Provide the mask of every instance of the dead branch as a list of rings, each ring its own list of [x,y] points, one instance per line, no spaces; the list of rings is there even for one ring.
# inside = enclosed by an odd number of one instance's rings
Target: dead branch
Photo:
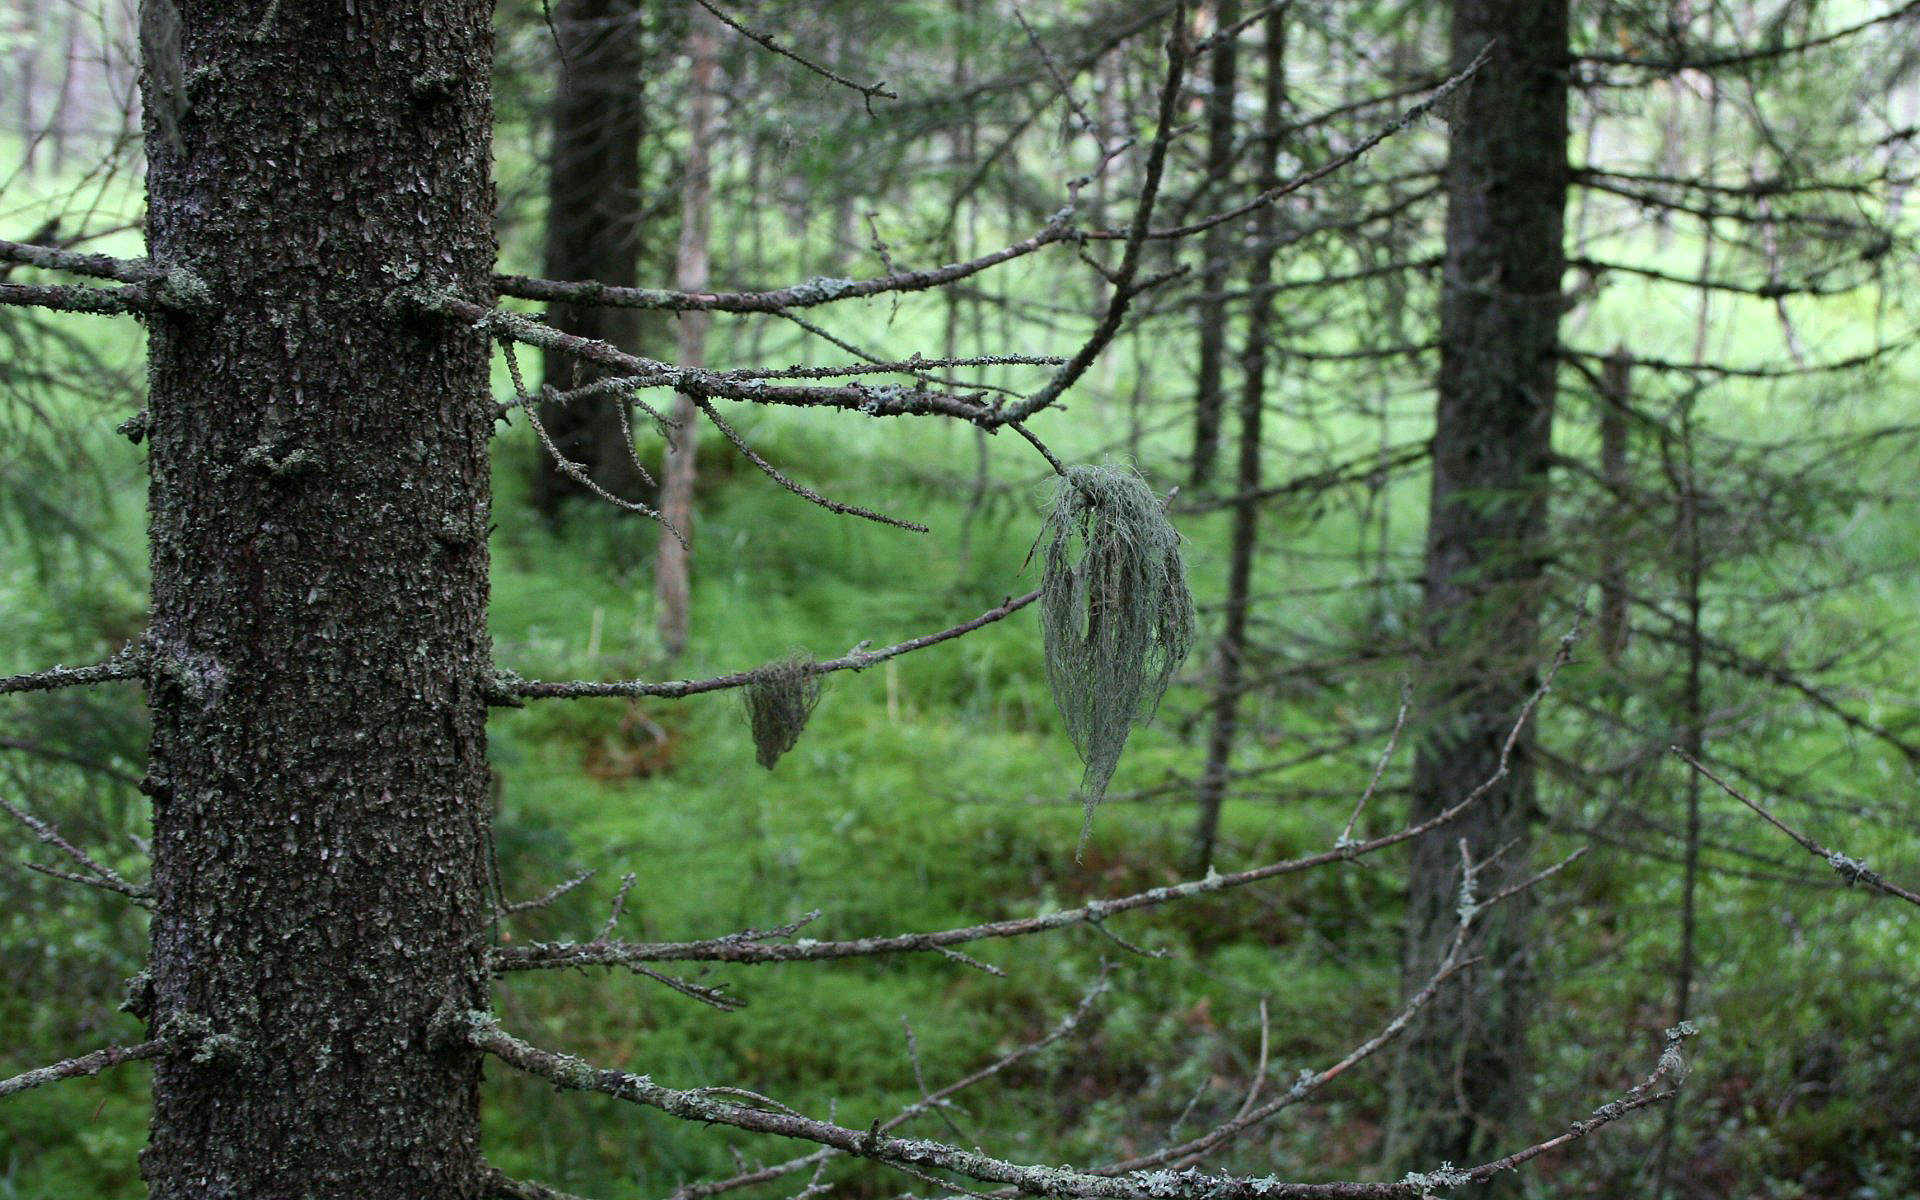
[[[1826,861],[1849,885],[1856,883],[1920,906],[1920,894],[1888,881],[1860,861],[1844,853],[1830,849],[1786,823],[1769,810],[1753,800],[1681,749],[1676,746],[1671,750],[1694,770],[1787,835],[1809,853]]]
[[[166,1039],[158,1038],[128,1046],[113,1046],[25,1072],[0,1082],[0,1098],[12,1095],[64,1079],[96,1075],[108,1068],[127,1062],[155,1059],[170,1047]]]
[[[746,686],[754,680],[755,671],[742,671],[703,680],[654,682],[636,680],[608,682],[526,680],[503,673],[489,697],[491,703],[501,704],[528,699],[568,699],[588,697],[650,697],[674,699]],[[858,647],[843,657],[809,664],[808,673],[817,676],[844,670],[862,670],[884,661],[956,638],[1003,619],[1032,603],[1039,596],[1037,591],[1005,600],[1002,604],[966,622],[874,651]]]
[[[142,678],[148,659],[148,653],[143,643],[135,640],[103,662],[91,666],[72,668],[60,665],[37,672],[0,677],[0,694],[53,690],[66,687],[85,686],[108,681]]]

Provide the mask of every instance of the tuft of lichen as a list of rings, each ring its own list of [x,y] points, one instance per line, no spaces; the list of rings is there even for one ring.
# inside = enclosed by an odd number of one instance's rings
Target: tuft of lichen
[[[1403,1186],[1419,1189],[1424,1195],[1436,1189],[1449,1190],[1469,1185],[1474,1181],[1467,1172],[1458,1169],[1450,1162],[1445,1162],[1436,1170],[1428,1173],[1410,1172],[1400,1181]]]
[[[1104,795],[1133,726],[1151,719],[1174,674],[1192,646],[1195,615],[1178,534],[1149,485],[1130,467],[1078,466],[1064,473],[1049,503],[1041,536],[1045,548],[1039,604],[1047,678],[1056,704],[1085,767],[1080,788],[1084,811],[1080,845],[1083,850],[1095,808]]]
[[[771,771],[779,759],[795,745],[820,698],[821,683],[811,655],[801,652],[757,669],[744,689],[744,702],[756,750],[756,760],[763,767]]]

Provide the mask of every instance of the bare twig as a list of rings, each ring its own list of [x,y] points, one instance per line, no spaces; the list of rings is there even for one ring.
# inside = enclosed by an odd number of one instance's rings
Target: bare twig
[[[925,525],[830,499],[784,474],[751,448],[740,433],[722,417],[705,397],[694,395],[693,399],[696,406],[736,450],[759,470],[786,490],[817,506],[835,514],[856,516],[882,524],[921,533],[930,531]]]
[[[795,62],[813,73],[854,91],[861,95],[870,115],[872,115],[872,100],[876,97],[898,100],[898,95],[887,88],[884,81],[868,84],[861,84],[811,61],[779,43],[774,36],[754,30],[727,14],[708,0],[696,0],[699,4],[721,22],[750,40],[781,56]]]
[[[1881,14],[1803,41],[1756,48],[1712,52],[1693,57],[1683,55],[1663,60],[1651,60],[1622,55],[1588,53],[1577,56],[1579,61],[1595,65],[1637,68],[1664,74],[1672,74],[1687,70],[1710,71],[1796,55],[1834,44],[1864,31],[1920,13],[1920,0],[1910,0],[1897,8]]]
[[[1184,238],[1245,215],[1350,166],[1380,144],[1404,130],[1442,104],[1481,69],[1498,43],[1490,42],[1462,71],[1450,78],[1425,99],[1404,111],[1397,119],[1375,131],[1348,150],[1320,166],[1263,191],[1245,203],[1198,220],[1171,227],[1151,230],[1145,236],[1157,240]],[[1120,235],[1114,231],[1087,232],[1086,237],[1098,239],[1117,239]]]
[[[1403,681],[1401,700],[1393,728],[1368,784],[1352,812],[1335,846],[1351,844],[1353,832],[1369,801],[1375,793],[1396,749],[1398,741],[1404,729],[1411,705],[1411,686],[1409,681]]]
[[[56,877],[97,887],[126,896],[143,905],[149,904],[150,891],[127,880],[116,871],[100,863],[68,841],[53,825],[40,819],[0,797],[0,808],[32,831],[38,840],[65,855],[88,873],[85,877],[73,876],[29,863],[28,867]]]

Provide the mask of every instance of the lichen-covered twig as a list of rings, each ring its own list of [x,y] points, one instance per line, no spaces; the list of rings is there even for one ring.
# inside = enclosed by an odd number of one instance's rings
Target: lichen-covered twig
[[[1446,1163],[1432,1173],[1411,1174],[1397,1182],[1289,1182],[1277,1178],[1203,1174],[1198,1169],[1129,1171],[1112,1175],[1020,1163],[936,1141],[893,1137],[876,1121],[865,1131],[805,1116],[790,1109],[736,1101],[727,1090],[711,1088],[677,1089],[657,1084],[648,1076],[596,1067],[580,1059],[536,1047],[504,1031],[490,1013],[471,1011],[446,1018],[446,1032],[522,1071],[567,1090],[596,1092],[692,1121],[813,1142],[833,1151],[878,1162],[924,1180],[930,1171],[945,1171],[1028,1195],[1103,1200],[1415,1200],[1432,1189],[1481,1182],[1672,1094],[1651,1089],[1686,1069],[1677,1047],[1693,1030],[1685,1025],[1671,1031],[1659,1064],[1644,1082],[1556,1137],[1491,1162],[1461,1171]]]
[[[123,259],[103,254],[81,253],[58,247],[16,242],[0,239],[0,261],[38,268],[127,283],[148,282],[164,275],[165,271],[144,259]]]
[[[0,305],[43,308],[48,310],[99,315],[119,315],[145,312],[155,307],[154,295],[148,285],[138,284],[109,288],[74,285],[55,285],[0,283]]]
[[[1825,861],[1849,884],[1856,883],[1920,906],[1920,894],[1889,881],[1860,861],[1844,853],[1829,849],[1814,839],[1789,825],[1678,747],[1671,750],[1696,771],[1792,839],[1810,854]]]
[[[431,289],[405,289],[394,297],[397,306],[466,322],[489,335],[568,355],[624,373],[631,388],[672,388],[714,398],[724,398],[795,407],[844,409],[872,416],[941,415],[977,422],[990,419],[991,409],[975,401],[943,391],[892,386],[871,388],[855,383],[838,386],[810,386],[751,379],[732,379],[720,372],[673,365],[628,354],[605,342],[571,335],[517,312],[491,308]]]
[[[650,682],[638,680],[604,682],[527,680],[506,676],[497,681],[492,698],[497,704],[529,699],[566,699],[596,697],[652,697],[673,699],[744,687],[755,681],[754,669],[700,680]],[[815,677],[843,670],[861,670],[893,658],[951,640],[998,621],[1036,601],[1038,590],[1010,599],[966,622],[877,650],[857,649],[839,658],[810,663],[808,672]]]
[[[68,667],[61,665],[37,672],[0,677],[0,694],[51,690],[75,686],[85,686],[108,681],[141,678],[147,665],[148,655],[143,642],[135,641],[101,663],[85,667]]]
[[[523,912],[549,907],[561,898],[584,884],[594,876],[595,871],[589,869],[572,878],[555,885],[540,896],[531,899],[504,904],[498,907],[496,915],[503,918]]]
[[[54,247],[0,240],[0,261],[119,282],[127,286],[112,288],[79,286],[0,283],[0,305],[32,306],[61,311],[100,314],[143,313],[157,308],[186,311],[203,309],[211,302],[205,283],[189,270],[159,266],[145,259],[120,259],[108,255],[80,253]]]
[[[95,1075],[108,1068],[127,1062],[157,1058],[168,1049],[169,1043],[162,1037],[129,1046],[113,1046],[28,1071],[0,1081],[0,1099],[9,1096],[64,1079]]]
[[[557,469],[599,498],[615,506],[656,521],[683,545],[687,545],[685,536],[657,510],[641,502],[628,500],[613,494],[591,477],[585,467],[564,455],[539,418],[536,406],[531,402],[517,358],[512,337],[503,332],[498,338],[519,406],[525,410],[527,419],[537,438]],[[624,410],[627,399],[622,397],[615,401],[621,405],[623,431],[627,431],[629,449],[631,441]],[[497,321],[490,324],[505,324]]]

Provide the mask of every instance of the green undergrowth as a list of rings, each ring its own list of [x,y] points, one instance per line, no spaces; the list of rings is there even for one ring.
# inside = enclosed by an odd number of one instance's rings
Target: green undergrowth
[[[492,751],[500,779],[499,851],[510,897],[531,895],[588,867],[600,876],[560,905],[515,924],[513,938],[591,938],[624,872],[636,875],[619,931],[645,941],[703,937],[821,914],[803,934],[823,938],[911,931],[1015,917],[1178,880],[1189,819],[1184,804],[1113,802],[1077,865],[1079,763],[1049,696],[1032,608],[962,638],[863,671],[834,673],[799,743],[769,772],[759,767],[737,692],[673,700],[545,701],[495,718]],[[1120,937],[1179,952],[1177,961],[1147,959],[1093,929],[967,947],[1005,979],[937,956],[688,970],[749,1002],[725,1015],[624,972],[512,977],[500,988],[503,1019],[538,1040],[678,1086],[729,1083],[862,1128],[919,1098],[904,1027],[911,1025],[926,1085],[937,1087],[1052,1027],[1111,960],[1114,991],[1082,1034],[962,1099],[964,1128],[1011,1153],[1089,1160],[1138,1134],[1142,1095],[1166,1124],[1223,1065],[1255,1054],[1262,992],[1290,1049],[1333,1048],[1315,1033],[1373,1003],[1383,1016],[1392,991],[1378,932],[1352,916],[1394,904],[1384,880],[1349,873],[1113,924]],[[697,677],[752,668],[802,649],[821,659],[946,628],[1036,584],[1027,552],[1039,530],[1041,483],[976,527],[967,562],[955,550],[965,497],[908,480],[884,489],[883,503],[936,528],[924,538],[819,511],[756,476],[735,474],[703,489],[697,509],[694,640],[671,674]],[[533,677],[658,678],[663,668],[651,631],[650,526],[576,542],[574,530],[605,515],[582,508],[554,530],[519,508],[517,472],[501,469],[494,628],[500,662]],[[498,1078],[489,1117],[490,1152],[509,1169],[598,1196],[646,1196],[731,1167],[728,1135],[611,1110],[614,1102],[555,1096],[544,1085]],[[809,427],[773,419],[758,431],[770,457],[835,497],[869,503],[890,464],[841,454]],[[1136,735],[1115,781],[1116,797],[1192,768],[1194,748],[1172,711]],[[1241,820],[1274,853],[1299,852],[1325,822],[1265,808]],[[916,1131],[951,1134],[929,1118]],[[885,1187],[867,1173],[855,1191]]]
[[[591,868],[590,884],[502,929],[512,943],[593,938],[628,872],[621,937],[676,941],[792,922],[818,909],[805,937],[876,935],[1016,917],[1175,882],[1188,855],[1192,779],[1205,740],[1204,686],[1227,558],[1227,515],[1178,515],[1203,635],[1153,724],[1134,732],[1079,863],[1081,765],[1049,694],[1034,609],[891,663],[830,675],[808,726],[772,772],[759,767],[738,691],[675,700],[542,700],[492,718],[498,860],[506,899],[526,899]],[[1156,912],[1046,936],[967,947],[1005,978],[938,956],[683,971],[747,1003],[723,1014],[639,976],[598,970],[515,975],[496,989],[502,1025],[528,1040],[680,1086],[735,1085],[861,1129],[920,1098],[909,1027],[926,1087],[939,1087],[1050,1029],[1111,962],[1113,988],[1079,1035],[966,1094],[951,1115],[908,1128],[1033,1161],[1095,1163],[1231,1117],[1259,1060],[1264,1002],[1271,1096],[1303,1067],[1326,1067],[1393,1015],[1403,856],[1390,854]],[[1036,587],[1047,470],[1013,438],[993,439],[991,484],[970,520],[973,437],[948,425],[738,410],[729,415],[768,460],[824,494],[929,523],[924,537],[818,510],[719,447],[702,452],[691,646],[669,665],[655,639],[651,573],[657,527],[589,503],[550,527],[524,505],[527,434],[516,420],[497,454],[492,615],[497,664],[534,679],[708,678],[806,653],[823,660],[940,630]],[[1709,791],[1710,830],[1745,854],[1714,851],[1701,895],[1701,1037],[1683,1120],[1694,1169],[1726,1195],[1913,1196],[1920,928],[1907,912],[1835,886],[1825,869]],[[1264,510],[1253,623],[1262,688],[1245,699],[1241,769],[1339,744],[1324,760],[1236,780],[1223,815],[1223,870],[1331,847],[1387,739],[1417,613],[1425,481],[1413,476],[1364,516],[1354,495]],[[1535,1129],[1544,1137],[1638,1081],[1669,1018],[1679,877],[1671,820],[1685,777],[1656,764],[1630,793],[1616,775],[1593,797],[1548,788],[1539,862],[1575,848],[1589,824],[1668,857],[1630,856],[1608,842],[1543,890]],[[138,914],[7,866],[0,939],[0,1075],[139,1034],[113,1002],[145,952]],[[680,1183],[797,1153],[518,1078],[495,1064],[486,1083],[486,1153],[508,1172],[603,1200],[664,1196]],[[112,467],[103,547],[39,565],[17,520],[0,561],[0,671],[96,660],[140,627],[141,510],[138,459],[107,434],[118,414],[91,414],[87,447]],[[1914,882],[1910,767],[1798,706],[1715,677],[1714,704],[1781,779],[1801,782],[1793,810],[1820,837]],[[1788,632],[1721,617],[1716,631],[1760,655],[1903,633],[1920,601],[1910,570],[1920,527],[1901,506],[1864,502],[1818,515],[1814,538],[1715,574],[1722,599],[1779,588],[1831,541],[1871,572]],[[137,1197],[146,1067],[132,1066],[0,1105],[0,1197]],[[1385,1055],[1356,1069],[1216,1165],[1306,1178],[1378,1178]],[[1628,688],[1609,683],[1584,650],[1540,716],[1556,745],[1583,733],[1586,707],[1613,710],[1651,741],[1671,729],[1671,672],[1641,640],[1649,674]],[[131,791],[94,795],[58,767],[15,765],[63,826],[137,875],[145,805]],[[1648,1118],[1604,1132],[1537,1169],[1535,1195],[1595,1194],[1636,1177],[1658,1127]],[[139,773],[137,695],[116,710],[7,698],[8,734],[32,715]],[[1276,427],[1272,477],[1315,470],[1366,430],[1337,418]],[[1094,403],[1035,423],[1069,462],[1106,462],[1117,410]],[[1903,657],[1863,660],[1864,716],[1895,728],[1912,718]],[[1411,739],[1357,828],[1379,834],[1398,824]],[[1727,429],[1764,434],[1775,405],[1822,400],[1792,392],[1727,403]],[[1862,482],[1904,487],[1910,467],[1894,447],[1862,463]],[[1178,437],[1145,440],[1140,460],[1163,495]],[[890,1196],[902,1183],[869,1170],[844,1180],[840,1195]],[[1393,581],[1368,593],[1312,593],[1380,565]],[[1828,401],[1827,418],[1874,414],[1870,396]],[[1562,449],[1586,455],[1591,437],[1573,409]],[[6,860],[41,856],[9,829]],[[1807,880],[1789,887],[1738,876],[1743,869]],[[1665,830],[1631,823],[1641,806],[1668,820]],[[1580,597],[1555,595],[1557,621]],[[1391,440],[1421,436],[1415,416]]]

